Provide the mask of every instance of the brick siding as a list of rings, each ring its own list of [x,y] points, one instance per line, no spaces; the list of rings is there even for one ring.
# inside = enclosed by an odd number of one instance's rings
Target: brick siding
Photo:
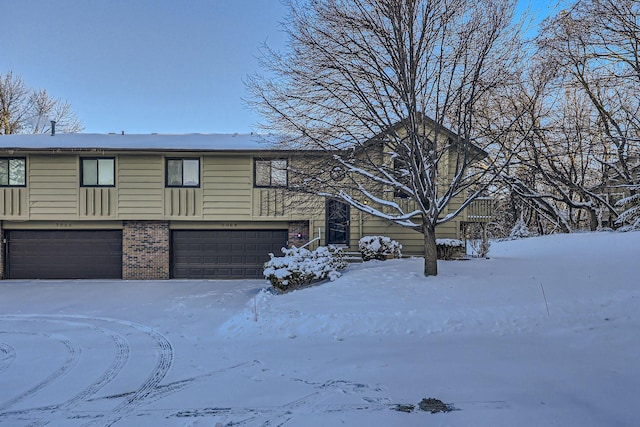
[[[122,275],[125,280],[169,279],[169,267],[170,263],[169,256],[169,227],[168,222],[154,221],[125,221],[123,232],[123,256]]]

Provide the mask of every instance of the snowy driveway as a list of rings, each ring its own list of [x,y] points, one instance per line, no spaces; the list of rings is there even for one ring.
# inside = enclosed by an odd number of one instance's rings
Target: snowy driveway
[[[138,414],[141,408],[222,372],[243,365],[233,362],[207,363],[216,351],[200,344],[229,316],[240,310],[264,285],[264,281],[251,280],[247,281],[172,281],[168,282],[86,281],[0,281],[0,362],[0,424],[23,425],[40,425],[46,423],[57,425],[111,425],[132,414]],[[187,376],[170,376],[171,370],[175,373],[188,372]],[[214,365],[214,371],[206,371],[206,365]]]

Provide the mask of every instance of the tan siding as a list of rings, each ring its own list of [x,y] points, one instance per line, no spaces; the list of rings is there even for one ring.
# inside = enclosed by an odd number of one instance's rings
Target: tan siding
[[[79,186],[78,173],[78,157],[74,155],[31,155],[29,159],[27,183],[29,191],[29,198],[28,203],[30,219],[76,219],[78,215],[78,190]]]
[[[7,188],[0,188],[0,218],[4,219],[8,218],[25,217],[27,214],[27,189],[25,188],[5,187]]]
[[[194,217],[200,217],[202,212],[202,190],[199,188],[165,188],[165,217],[181,217],[185,218]]]
[[[293,219],[307,220],[310,217],[318,217],[318,219],[324,221],[324,214],[326,198],[309,194],[291,193],[287,195],[286,204],[286,211],[288,218]]]
[[[389,237],[400,242],[403,246],[402,254],[415,255],[420,255],[424,252],[422,243],[423,239],[422,234],[407,228],[392,224],[385,220],[364,214],[363,217],[363,224],[362,228],[364,236],[371,235],[381,235]],[[352,246],[357,247],[357,239]]]
[[[204,156],[202,164],[202,190],[202,213],[203,219],[250,219],[252,215],[252,202],[253,178],[252,159],[248,156]]]
[[[80,190],[80,216],[89,218],[116,217],[116,188],[82,187]]]
[[[284,189],[264,188],[255,188],[253,191],[253,202],[252,211],[254,216],[265,217],[270,217],[285,216],[285,206],[293,200],[294,194],[287,194]]]
[[[451,199],[451,200],[448,206],[448,213],[453,213],[461,206],[464,199],[462,195],[458,195]],[[466,209],[453,220],[455,221],[461,221],[466,220]]]
[[[123,227],[122,221],[103,221],[99,220],[91,221],[57,221],[53,222],[49,220],[39,221],[14,221],[8,220],[3,222],[2,227],[7,230],[12,229],[63,229],[67,230],[72,229],[122,229]]]
[[[163,218],[164,208],[164,156],[157,154],[147,155],[119,155],[117,163],[117,189],[118,215],[120,219],[143,219],[154,220]]]
[[[423,235],[419,232],[407,228],[392,224],[383,219],[374,217],[363,213],[363,225],[362,227],[363,235],[382,235],[387,236],[402,243],[403,247],[403,254],[408,255],[415,255],[422,256],[424,251],[423,246]],[[436,238],[459,238],[458,228],[459,224],[457,221],[450,221],[436,227]],[[360,237],[357,228],[355,228],[353,219],[351,232],[352,242],[351,247],[357,247],[357,241]],[[354,222],[358,225],[358,220]]]
[[[227,230],[241,229],[245,230],[264,229],[288,229],[288,222],[278,221],[236,221],[230,220],[228,221],[170,221],[169,226],[170,229],[175,229],[196,230],[200,229],[207,230]]]

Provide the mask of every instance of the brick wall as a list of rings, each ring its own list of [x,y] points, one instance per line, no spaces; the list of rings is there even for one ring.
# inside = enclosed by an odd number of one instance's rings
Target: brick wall
[[[125,221],[123,232],[123,260],[122,273],[123,279],[131,280],[140,279],[169,279],[169,229],[168,222],[154,221]]]
[[[293,246],[299,247],[305,244],[309,241],[309,221],[295,221],[293,222],[289,222],[288,235],[288,242],[290,247]]]

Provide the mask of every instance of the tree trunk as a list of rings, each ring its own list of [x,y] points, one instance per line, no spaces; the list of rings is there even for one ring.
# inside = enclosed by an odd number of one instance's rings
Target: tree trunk
[[[425,226],[423,231],[424,241],[424,276],[433,276],[437,275],[437,250],[435,234],[435,227],[431,227]]]
[[[599,220],[597,211],[595,209],[591,209],[588,213],[589,213],[590,221],[590,231],[597,231],[599,224]]]

